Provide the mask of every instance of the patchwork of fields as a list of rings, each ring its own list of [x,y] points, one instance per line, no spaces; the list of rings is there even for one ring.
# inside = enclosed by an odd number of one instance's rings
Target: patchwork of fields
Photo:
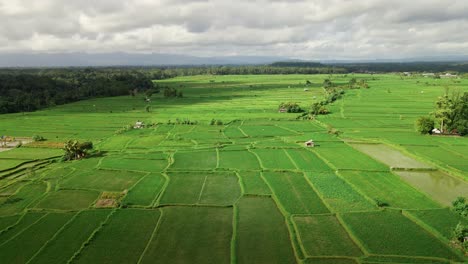
[[[416,118],[431,111],[433,102],[450,80],[404,78],[394,75],[333,76],[335,82],[344,83],[352,77],[367,80],[371,88],[350,90],[330,108],[331,114],[312,120],[296,120],[296,114],[278,113],[277,108],[282,101],[298,102],[304,108],[323,97],[322,80],[330,76],[310,75],[272,76],[195,76],[159,81],[161,85],[183,90],[185,98],[167,99],[158,95],[153,97],[151,112],[146,112],[143,97],[120,97],[89,100],[32,113],[0,115],[0,132],[14,136],[42,135],[50,142],[61,142],[70,138],[93,141],[102,155],[74,162],[53,162],[62,151],[46,144],[36,147],[25,146],[0,153],[0,262],[7,263],[339,263],[462,263],[468,260],[460,251],[451,246],[451,231],[457,223],[468,221],[446,207],[455,196],[468,195],[468,139],[421,136],[414,132],[413,123]],[[138,120],[155,125],[142,129],[116,131]],[[338,137],[327,133],[327,123],[344,132]],[[468,80],[461,80],[455,86],[468,91]],[[306,149],[304,142],[312,138],[318,146]],[[194,125],[173,124],[178,120],[197,121]],[[223,120],[224,125],[209,125],[211,119]],[[312,82],[308,92],[303,90],[306,79]]]

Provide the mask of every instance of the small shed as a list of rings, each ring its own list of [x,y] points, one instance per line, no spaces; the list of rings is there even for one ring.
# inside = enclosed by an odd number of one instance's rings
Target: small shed
[[[314,147],[315,145],[314,141],[312,140],[308,140],[310,141],[306,141],[305,144],[306,147]]]
[[[432,130],[432,134],[441,134],[441,131],[437,128],[435,128]]]
[[[144,127],[144,123],[140,121],[137,121],[134,126],[135,129],[140,129]]]
[[[286,113],[287,111],[288,110],[284,107],[280,107],[282,108],[279,108],[278,112],[282,113]]]

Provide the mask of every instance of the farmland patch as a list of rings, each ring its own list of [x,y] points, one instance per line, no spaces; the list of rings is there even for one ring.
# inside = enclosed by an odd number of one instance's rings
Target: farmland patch
[[[232,208],[194,207],[167,207],[162,209],[163,212],[161,222],[156,234],[150,243],[142,259],[142,263],[211,263],[215,264],[230,263],[230,246],[232,234]]]
[[[296,263],[294,254],[288,232],[283,215],[279,211],[274,202],[271,198],[259,197],[247,197],[240,199],[238,205],[238,213],[236,241],[236,255],[238,264],[248,264],[252,263],[263,264],[273,264]]]

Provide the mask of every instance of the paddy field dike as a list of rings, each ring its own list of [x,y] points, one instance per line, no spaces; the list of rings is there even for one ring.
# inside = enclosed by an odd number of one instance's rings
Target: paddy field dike
[[[16,137],[43,136],[47,141],[30,143],[14,149],[0,152],[0,263],[256,263],[261,264],[312,263],[466,263],[468,258],[452,245],[452,229],[459,223],[468,224],[468,220],[450,210],[450,204],[458,196],[468,196],[468,141],[467,137],[419,135],[413,127],[416,119],[433,111],[435,101],[447,88],[468,91],[468,79],[435,79],[413,76],[405,77],[395,74],[349,74],[345,75],[270,75],[194,76],[155,81],[161,87],[171,87],[183,92],[183,98],[165,98],[161,93],[152,95],[151,102],[145,102],[143,94],[87,100],[35,112],[0,115],[0,133]],[[295,102],[305,109],[324,98],[323,79],[329,79],[338,84],[346,84],[352,78],[367,81],[369,88],[347,89],[343,97],[328,106],[330,114],[317,116],[315,120],[297,120],[298,114],[277,112],[281,102]],[[62,143],[69,139],[93,142],[100,155],[72,162],[60,162]],[[141,120],[147,127],[140,129],[124,129]],[[316,147],[305,147],[304,142],[313,139]],[[338,136],[327,132],[332,128],[341,132]]]

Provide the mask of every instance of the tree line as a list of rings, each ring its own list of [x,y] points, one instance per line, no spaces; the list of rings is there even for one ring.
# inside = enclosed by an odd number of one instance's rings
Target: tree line
[[[44,108],[97,97],[117,96],[131,94],[138,90],[142,90],[155,89],[154,84],[148,76],[137,72],[104,71],[89,69],[82,69],[78,70],[56,70],[43,72],[39,70],[35,71],[0,71],[0,113],[12,113],[38,110]]]

